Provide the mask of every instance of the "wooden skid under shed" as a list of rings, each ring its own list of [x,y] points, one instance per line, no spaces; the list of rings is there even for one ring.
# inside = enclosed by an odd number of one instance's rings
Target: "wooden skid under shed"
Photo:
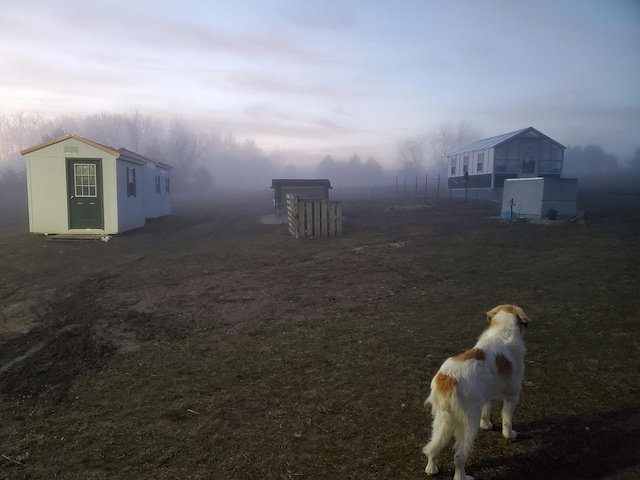
[[[50,241],[98,241],[106,235],[103,234],[49,234],[45,235],[46,239]]]
[[[340,202],[331,202],[327,200],[302,200],[293,194],[287,194],[287,210],[289,230],[291,234],[297,238],[302,237],[333,237],[342,235],[342,207]]]

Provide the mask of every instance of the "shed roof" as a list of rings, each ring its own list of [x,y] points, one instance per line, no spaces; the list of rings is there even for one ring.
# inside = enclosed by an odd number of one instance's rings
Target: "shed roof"
[[[281,187],[286,186],[292,187],[305,186],[322,186],[328,188],[332,188],[328,179],[272,179],[272,184],[271,188]]]
[[[114,148],[106,146],[71,133],[52,139],[20,151],[21,155],[24,155],[61,142],[71,138],[75,139],[81,142],[106,152],[115,156],[120,156],[119,152]]]
[[[148,163],[152,163],[167,168],[172,168],[171,166],[157,161],[145,156],[129,150],[125,148],[118,149],[98,143],[72,133],[68,133],[68,134],[52,139],[20,151],[21,155],[25,155],[41,149],[69,139],[73,139],[110,154],[116,157],[143,164]]]
[[[563,148],[564,146],[532,127],[528,127],[523,129],[508,133],[476,141],[463,147],[462,148],[451,153],[447,156],[457,155],[474,151],[486,149],[495,147],[527,132],[531,131]]]
[[[136,161],[142,161],[148,163],[152,163],[159,166],[169,169],[173,168],[170,165],[157,161],[148,157],[129,150],[125,148],[121,148],[117,150],[120,153],[120,157],[124,159]]]

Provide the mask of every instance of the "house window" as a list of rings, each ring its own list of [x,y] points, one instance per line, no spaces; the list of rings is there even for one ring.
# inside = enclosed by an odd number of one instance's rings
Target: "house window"
[[[456,156],[452,157],[451,158],[450,175],[453,176],[456,174]]]
[[[477,156],[476,168],[476,172],[479,173],[483,173],[484,165],[484,152],[479,152]]]
[[[155,178],[155,189],[156,193],[161,193],[161,179],[160,175],[156,175]]]
[[[165,172],[160,172],[159,176],[158,177],[158,192],[162,191],[161,190],[161,186],[164,185],[165,187],[165,193],[168,193],[169,189],[168,180],[168,178]]]
[[[127,189],[127,197],[132,197],[130,196],[136,197],[136,169],[134,168],[126,167]]]
[[[465,155],[463,158],[463,173],[469,173],[469,155]]]
[[[95,164],[75,164],[74,169],[74,188],[76,197],[97,197],[96,183],[97,173]]]

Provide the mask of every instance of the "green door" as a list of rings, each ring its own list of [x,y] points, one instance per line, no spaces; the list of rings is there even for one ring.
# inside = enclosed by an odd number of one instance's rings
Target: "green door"
[[[69,209],[69,229],[103,229],[103,210],[101,159],[67,159],[67,177]]]

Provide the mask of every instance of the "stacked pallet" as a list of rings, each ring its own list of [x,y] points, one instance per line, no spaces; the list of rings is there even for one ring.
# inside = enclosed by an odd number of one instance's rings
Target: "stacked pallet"
[[[334,202],[316,199],[312,200],[308,199],[299,199],[297,195],[291,194],[287,194],[287,213],[289,229],[290,233],[297,238],[302,237],[333,237],[342,235],[342,207],[340,202]]]

